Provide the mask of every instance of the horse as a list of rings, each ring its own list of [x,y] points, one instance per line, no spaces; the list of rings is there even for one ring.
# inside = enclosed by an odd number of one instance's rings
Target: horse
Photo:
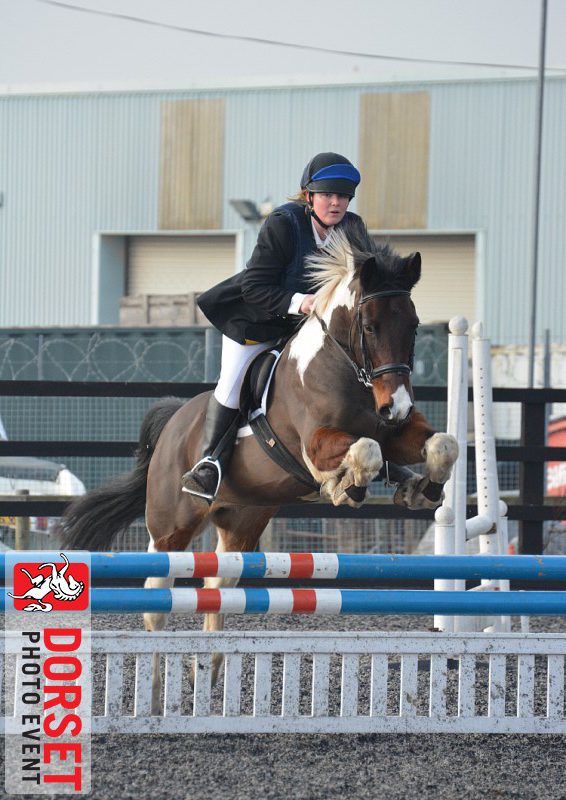
[[[217,527],[217,552],[254,550],[267,523],[284,503],[321,496],[336,504],[361,505],[367,487],[386,461],[399,465],[425,464],[423,476],[407,470],[393,500],[410,508],[435,507],[442,501],[439,490],[448,479],[459,450],[454,436],[435,431],[415,406],[411,380],[411,365],[418,319],[410,292],[422,274],[420,253],[402,257],[386,245],[378,247],[369,236],[356,238],[355,232],[335,229],[325,249],[308,260],[316,291],[312,313],[287,342],[281,354],[270,385],[267,418],[292,457],[311,475],[319,493],[272,461],[249,430],[242,428],[216,498],[207,508],[182,490],[180,478],[200,457],[201,435],[210,393],[202,393],[186,402],[169,397],[152,406],[142,423],[136,464],[131,472],[78,498],[66,511],[61,524],[63,547],[92,550],[108,549],[115,537],[143,514],[150,537],[149,551],[184,551],[209,521]],[[164,614],[144,614],[144,626],[149,631],[162,630],[167,622]],[[223,615],[207,614],[204,621],[204,631],[222,630]],[[207,578],[204,586],[217,588],[236,585],[235,579]],[[172,587],[173,578],[148,578],[145,587]],[[157,706],[160,678],[154,669],[154,710]],[[212,675],[216,678],[223,657],[214,657]]]

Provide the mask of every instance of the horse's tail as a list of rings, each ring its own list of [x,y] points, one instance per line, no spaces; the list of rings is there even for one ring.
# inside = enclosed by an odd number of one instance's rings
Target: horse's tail
[[[131,472],[117,477],[107,484],[90,491],[70,504],[66,510],[57,531],[62,541],[62,547],[67,549],[102,550],[107,549],[116,537],[127,529],[134,520],[145,513],[147,475],[153,451],[166,424],[173,415],[186,402],[173,398],[161,400],[150,408],[142,423],[138,447],[136,451],[136,464]]]

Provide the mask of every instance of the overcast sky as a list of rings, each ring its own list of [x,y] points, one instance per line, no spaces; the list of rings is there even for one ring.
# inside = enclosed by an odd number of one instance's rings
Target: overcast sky
[[[345,51],[393,57],[532,66],[536,69],[512,74],[535,75],[538,59],[541,0],[313,0],[60,0],[0,0],[0,86],[17,89],[27,85],[126,84],[191,86],[217,82],[228,85],[249,79],[257,83],[353,80],[379,80],[503,75],[487,68],[392,61],[353,55],[338,55],[170,29],[162,25],[196,29],[213,34],[258,38]],[[547,66],[566,70],[566,0],[548,0]],[[159,25],[80,11],[75,7],[144,19]]]

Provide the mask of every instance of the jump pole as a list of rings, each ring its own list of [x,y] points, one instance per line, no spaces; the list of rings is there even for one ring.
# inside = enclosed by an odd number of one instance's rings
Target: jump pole
[[[415,614],[510,615],[566,615],[566,592],[553,591],[513,592],[445,592],[413,590],[306,589],[272,589],[250,588],[208,589],[181,588],[177,589],[139,589],[121,588],[111,589],[93,588],[91,592],[91,612],[96,613],[181,613],[280,614],[351,615]]]
[[[219,577],[242,579],[364,580],[430,580],[438,578],[452,580],[495,580],[566,581],[566,556],[515,555],[418,555],[313,553],[213,552],[174,552],[164,553],[114,552],[104,553],[90,553],[91,578],[109,580],[137,579],[150,577],[191,578]],[[26,551],[25,561],[42,563],[61,560],[57,551]],[[5,573],[5,553],[0,553],[0,575]],[[80,554],[67,551],[68,556]]]

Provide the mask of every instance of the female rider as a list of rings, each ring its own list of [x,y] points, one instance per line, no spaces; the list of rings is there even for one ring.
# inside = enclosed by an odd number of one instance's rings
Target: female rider
[[[259,233],[257,243],[245,270],[219,284],[200,296],[198,304],[206,316],[223,334],[220,378],[208,406],[204,433],[202,459],[182,477],[183,490],[209,504],[216,496],[231,453],[238,426],[240,388],[248,366],[258,353],[273,346],[278,339],[290,336],[301,316],[311,313],[314,299],[305,269],[305,258],[323,246],[331,230],[346,220],[363,226],[362,218],[346,210],[360,180],[360,174],[346,157],[330,152],[323,152],[311,159],[304,169],[301,181],[301,192],[292,201],[277,208],[268,216]]]

